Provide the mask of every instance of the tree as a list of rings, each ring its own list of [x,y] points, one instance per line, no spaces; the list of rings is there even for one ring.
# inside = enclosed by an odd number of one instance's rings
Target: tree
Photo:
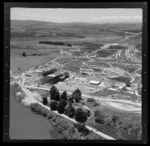
[[[61,99],[66,100],[67,100],[67,94],[66,89],[61,95]]]
[[[58,104],[57,109],[59,114],[60,113],[64,113],[65,111],[65,107],[67,104],[68,103],[64,100],[61,100]]]
[[[50,103],[50,107],[52,111],[53,111],[57,110],[57,101],[53,100],[51,100]]]
[[[73,98],[72,97],[72,96],[68,98],[68,101],[72,103],[74,102]]]
[[[26,53],[24,51],[22,54],[23,57],[26,57]]]
[[[73,107],[71,102],[69,102],[69,106],[68,104],[65,108],[66,109],[65,113],[68,117],[72,118],[74,115],[75,109]]]
[[[48,104],[48,101],[46,97],[44,97],[43,100],[43,104],[46,105]]]
[[[72,98],[75,99],[76,102],[80,102],[81,98],[82,100],[81,95],[81,91],[78,89],[76,89],[72,94]]]
[[[87,112],[85,111],[81,108],[77,108],[75,111],[75,118],[77,122],[82,123],[86,122],[87,118]]]
[[[53,100],[60,101],[60,95],[58,89],[54,86],[52,86],[50,90],[50,99]]]

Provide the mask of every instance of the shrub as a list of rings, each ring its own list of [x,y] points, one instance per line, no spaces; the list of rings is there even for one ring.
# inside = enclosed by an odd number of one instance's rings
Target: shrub
[[[96,101],[92,98],[89,98],[88,97],[87,102],[93,102]]]
[[[64,113],[65,109],[65,107],[67,104],[68,103],[64,100],[61,100],[58,104],[57,109],[59,114],[60,113]]]
[[[54,86],[52,86],[50,90],[50,96],[51,100],[61,101],[60,100],[60,95],[58,89]]]
[[[95,112],[95,116],[94,114],[95,118],[95,122],[100,124],[104,124],[105,122],[105,115],[103,113],[98,110],[96,111]]]
[[[87,113],[81,108],[77,108],[75,111],[75,117],[76,121],[82,123],[86,122],[87,118]]]
[[[77,131],[80,132],[84,134],[85,136],[89,134],[90,132],[85,126],[85,124],[81,124],[77,123],[76,125],[75,123],[75,127],[79,130]]]
[[[52,111],[53,111],[57,110],[57,101],[53,100],[51,100],[50,103],[50,107]]]

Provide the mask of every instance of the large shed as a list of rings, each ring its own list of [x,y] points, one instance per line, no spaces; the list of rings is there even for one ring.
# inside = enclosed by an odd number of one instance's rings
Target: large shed
[[[88,83],[95,85],[99,85],[100,83],[101,82],[96,80],[92,80]]]

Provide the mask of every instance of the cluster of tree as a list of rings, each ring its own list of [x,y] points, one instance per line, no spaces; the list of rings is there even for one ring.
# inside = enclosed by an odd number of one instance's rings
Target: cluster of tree
[[[67,92],[65,91],[60,95],[59,91],[58,90],[55,86],[52,86],[50,90],[50,106],[51,110],[56,110],[59,112],[57,113],[65,114],[69,117],[71,118],[75,117],[76,121],[81,122],[79,123],[83,123],[87,120],[89,113],[82,108],[79,108],[75,109],[72,104],[74,101],[74,100],[78,102],[81,100],[81,91],[79,89],[75,90],[69,98],[68,97]]]
[[[57,71],[57,69],[55,68],[53,68],[47,71],[45,71],[41,74],[44,76],[46,76],[53,73]]]
[[[45,44],[56,45],[60,45],[67,46],[71,47],[72,45],[68,43],[58,42],[45,41],[39,41],[39,44]]]
[[[86,122],[86,121],[88,117],[87,112],[82,108],[77,108],[75,111],[75,118],[77,122],[82,123]]]

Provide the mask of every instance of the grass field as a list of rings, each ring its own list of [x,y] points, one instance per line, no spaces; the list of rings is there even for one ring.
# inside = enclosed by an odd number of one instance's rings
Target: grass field
[[[86,105],[91,108],[95,112],[95,116],[88,120],[87,123],[88,124],[93,127],[117,139],[130,140],[136,140],[141,139],[141,115],[139,114],[124,112],[121,111],[114,108],[112,108],[103,103],[94,104],[96,103],[94,102],[87,102]],[[111,119],[115,116],[114,120]]]

